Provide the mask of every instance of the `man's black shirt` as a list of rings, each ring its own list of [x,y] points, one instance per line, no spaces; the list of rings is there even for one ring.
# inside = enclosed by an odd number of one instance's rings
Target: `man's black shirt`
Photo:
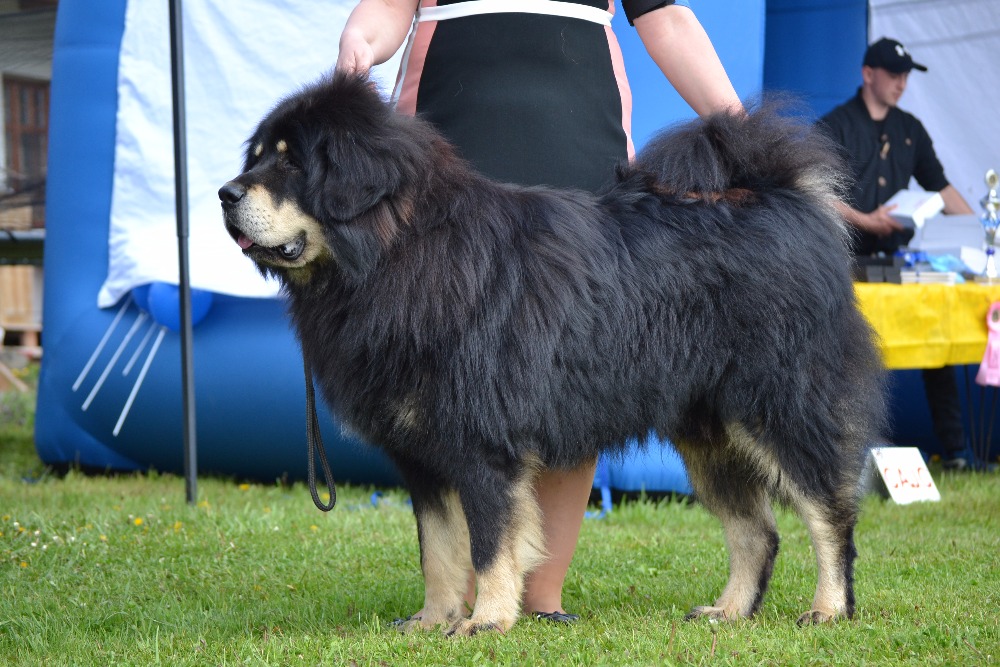
[[[912,176],[924,190],[938,192],[949,185],[933,147],[931,139],[920,121],[913,115],[894,107],[890,109],[885,119],[878,124],[870,116],[859,89],[857,95],[834,109],[820,119],[819,126],[844,149],[853,183],[847,203],[857,210],[866,213],[873,211],[890,199],[898,191],[907,188]],[[908,241],[909,234],[903,235],[896,233],[882,238],[853,228],[854,253],[862,255],[880,251],[891,252]]]

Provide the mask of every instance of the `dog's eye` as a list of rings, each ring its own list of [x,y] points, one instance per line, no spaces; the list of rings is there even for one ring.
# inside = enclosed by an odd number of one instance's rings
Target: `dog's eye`
[[[297,159],[287,153],[283,153],[281,156],[281,161],[283,166],[288,169],[296,171],[302,171],[301,165]]]

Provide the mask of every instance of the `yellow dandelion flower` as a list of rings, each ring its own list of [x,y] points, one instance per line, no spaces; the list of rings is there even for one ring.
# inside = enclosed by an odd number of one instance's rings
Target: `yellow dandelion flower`
[[[209,503],[207,500],[203,500],[198,502],[198,507],[203,508],[209,508]]]
[[[20,563],[20,567],[25,568],[29,567],[28,566],[28,563],[25,561],[21,561]]]
[[[175,532],[179,532],[183,527],[183,525],[181,521],[175,521],[174,526],[173,524],[173,529]]]
[[[250,489],[250,484],[246,483],[242,483],[237,487],[242,491],[246,491]]]
[[[133,521],[133,525],[139,526],[143,524],[143,519],[140,517],[136,517]]]
[[[11,517],[9,514],[6,514],[2,516],[2,520],[6,522],[7,521],[9,521]]]
[[[310,525],[310,530],[314,532],[318,531],[318,526],[314,524],[312,525]]]
[[[263,512],[266,513],[266,514],[271,512],[272,511],[270,507],[266,506],[263,508]]]
[[[99,537],[99,540],[103,542],[107,542],[108,540],[107,536],[103,534],[102,533]]]

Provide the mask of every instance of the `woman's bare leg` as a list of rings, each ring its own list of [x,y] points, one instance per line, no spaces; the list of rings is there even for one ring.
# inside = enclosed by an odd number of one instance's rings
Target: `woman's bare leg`
[[[580,530],[593,485],[596,464],[596,460],[569,471],[553,470],[543,471],[537,479],[535,487],[538,501],[543,517],[543,531],[548,558],[527,577],[523,602],[524,613],[529,614],[536,612],[565,612],[562,605],[562,589],[576,546]]]

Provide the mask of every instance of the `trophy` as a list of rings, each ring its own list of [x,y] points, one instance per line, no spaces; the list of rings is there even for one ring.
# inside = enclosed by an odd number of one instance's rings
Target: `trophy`
[[[996,258],[996,234],[1000,218],[1000,195],[998,195],[998,187],[1000,187],[1000,176],[995,170],[991,169],[986,172],[985,179],[988,189],[988,194],[979,202],[984,210],[981,220],[985,232],[986,248],[986,265],[983,273],[976,281],[989,284],[1000,284],[1000,274],[997,267]]]

